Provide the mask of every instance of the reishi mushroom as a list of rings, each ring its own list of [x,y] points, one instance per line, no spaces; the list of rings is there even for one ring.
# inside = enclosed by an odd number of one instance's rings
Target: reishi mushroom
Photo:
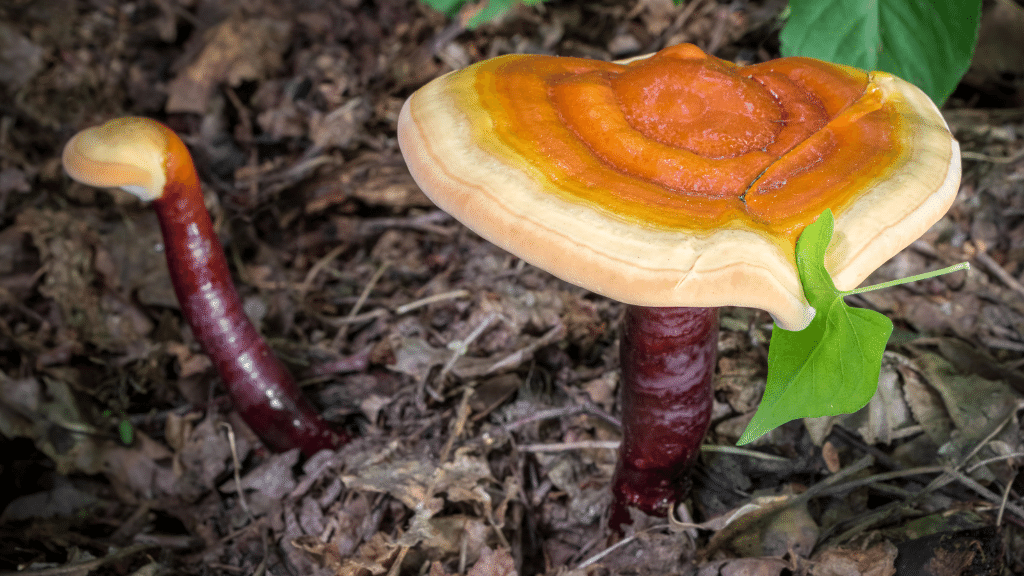
[[[177,299],[195,337],[215,365],[234,404],[245,421],[270,448],[281,451],[297,447],[309,456],[324,448],[335,448],[349,441],[348,435],[331,427],[302,394],[293,377],[265,342],[243,311],[241,300],[232,282],[228,265],[205,205],[199,180],[186,146],[174,132],[162,124],[146,118],[119,118],[78,133],[64,146],[63,165],[69,176],[90,186],[119,187],[152,204],[161,226],[167,263]]]
[[[613,63],[565,57],[510,55],[487,60],[435,79],[408,98],[398,120],[399,143],[413,177],[433,202],[492,243],[571,283],[627,304],[621,342],[623,441],[612,487],[614,502],[609,521],[616,529],[629,522],[628,506],[659,515],[687,492],[685,469],[694,459],[708,427],[717,339],[717,306],[744,306],[767,310],[784,330],[804,329],[815,314],[803,294],[795,263],[795,242],[803,228],[829,207],[835,215],[835,232],[825,263],[838,289],[853,289],[876,268],[921,235],[946,212],[957,192],[960,174],[959,148],[938,110],[921,90],[894,76],[794,56],[741,67],[683,43],[635,60]]]

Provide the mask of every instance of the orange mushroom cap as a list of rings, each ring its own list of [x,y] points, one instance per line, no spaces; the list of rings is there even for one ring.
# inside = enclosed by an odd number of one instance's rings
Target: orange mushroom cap
[[[425,193],[438,205],[491,242],[572,283],[629,304],[649,306],[745,306],[766,309],[784,329],[800,330],[815,314],[806,301],[795,266],[795,242],[801,231],[827,207],[836,215],[835,235],[825,264],[839,289],[853,289],[881,264],[921,235],[948,210],[959,186],[960,151],[937,108],[920,89],[894,76],[803,58],[785,58],[743,67],[704,54],[699,48],[685,43],[633,61],[615,63],[549,56],[513,55],[487,60],[436,79],[412,95],[402,109],[398,124],[399,142],[411,172]]]

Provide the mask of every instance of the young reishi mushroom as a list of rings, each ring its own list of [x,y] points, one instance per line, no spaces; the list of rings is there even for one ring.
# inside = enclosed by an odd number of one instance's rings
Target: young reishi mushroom
[[[247,317],[231,279],[229,268],[205,205],[199,180],[186,146],[174,132],[162,124],[146,118],[119,118],[78,133],[64,146],[63,166],[71,177],[90,186],[119,187],[152,204],[160,223],[170,276],[184,317],[204,351],[213,361],[238,412],[268,447],[281,452],[298,446],[307,456],[326,448],[335,448],[349,441],[348,435],[331,427],[302,394],[293,377],[274,354]]]
[[[571,283],[627,304],[621,347],[623,440],[613,486],[612,527],[629,523],[628,506],[659,515],[686,494],[685,469],[694,459],[709,422],[719,306],[764,308],[784,330],[801,330],[814,318],[795,269],[795,242],[803,228],[829,207],[835,215],[835,233],[825,263],[838,289],[854,289],[869,273],[921,235],[946,212],[957,192],[960,174],[959,149],[938,110],[923,92],[897,77],[804,58],[785,58],[743,67],[706,55],[697,46],[682,44],[624,63],[532,55],[511,55],[487,60],[434,80],[407,99],[398,121],[399,143],[413,177],[431,200],[489,241]]]

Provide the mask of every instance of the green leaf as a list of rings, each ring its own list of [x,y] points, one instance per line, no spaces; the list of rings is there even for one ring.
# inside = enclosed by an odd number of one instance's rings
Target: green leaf
[[[892,323],[886,316],[874,311],[848,307],[843,300],[844,293],[837,290],[824,265],[824,257],[833,233],[833,215],[828,209],[817,220],[806,228],[798,239],[796,250],[797,267],[806,297],[817,313],[807,329],[796,332],[774,327],[769,351],[766,389],[759,408],[738,442],[742,445],[787,422],[798,418],[827,416],[854,412],[867,404],[877,388],[882,355],[892,330]]]
[[[881,70],[892,73],[920,87],[939,105],[944,103],[968,68],[978,35],[981,13],[981,0],[789,0],[790,16],[780,35],[783,56],[806,56],[849,65],[868,70]]]
[[[476,0],[476,11],[466,23],[466,28],[472,30],[482,25],[493,21],[499,18],[510,10],[518,0]],[[424,4],[450,17],[454,17],[470,0],[420,0]],[[544,0],[521,0],[526,6],[532,6],[540,3]]]
[[[421,0],[422,3],[425,4],[435,10],[444,14],[449,17],[453,17],[466,2],[466,0]]]
[[[508,12],[513,6],[516,0],[487,0],[486,5],[475,14],[467,23],[467,28],[472,30],[483,24],[491,22]]]

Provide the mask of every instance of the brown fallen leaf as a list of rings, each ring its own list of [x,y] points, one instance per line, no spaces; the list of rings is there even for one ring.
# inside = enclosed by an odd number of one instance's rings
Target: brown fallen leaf
[[[153,328],[152,323],[122,295],[118,287],[118,271],[100,236],[88,221],[67,211],[28,209],[17,215],[16,227],[29,233],[40,256],[42,281],[38,289],[40,294],[52,300],[60,309],[62,326],[75,331],[82,342],[94,345],[102,350],[123,351],[136,347]]]
[[[795,494],[784,494],[776,496],[759,496],[741,508],[719,517],[725,522],[717,523],[710,521],[699,527],[717,530],[702,553],[704,557],[710,557],[715,551],[725,548],[747,557],[762,556],[784,556],[787,552],[805,556],[811,552],[820,531],[808,512],[805,504],[794,504]]]
[[[365,543],[358,548],[354,556],[343,560],[341,566],[336,569],[336,575],[341,576],[365,576],[367,572],[375,576],[387,573],[391,565],[400,554],[400,546],[393,542],[384,532],[377,532]]]
[[[1005,561],[1005,550],[1001,530],[993,525],[964,530],[945,531],[900,543],[896,560],[896,571],[901,574],[926,574],[930,576],[996,576],[1002,574]]]
[[[953,423],[938,391],[932,387],[914,370],[909,367],[899,367],[904,380],[904,394],[915,420],[921,425],[926,435],[937,447],[948,441],[954,428]]]
[[[9,438],[27,438],[35,444],[36,448],[53,460],[58,473],[65,475],[76,471],[88,474],[96,474],[102,472],[102,450],[107,441],[98,434],[98,430],[84,419],[70,386],[62,380],[54,378],[28,378],[12,379],[0,372],[0,433]]]
[[[956,427],[967,439],[977,441],[988,435],[996,425],[1000,425],[1018,404],[1018,397],[1004,381],[989,380],[974,374],[961,374],[953,365],[943,358],[934,354],[925,354],[916,360],[923,375],[931,386],[939,392]]]
[[[514,560],[507,550],[503,548],[493,551],[485,547],[482,551],[480,557],[467,573],[467,576],[517,576]]]
[[[432,532],[429,537],[423,539],[422,545],[424,549],[430,552],[432,557],[451,558],[464,554],[468,562],[473,562],[480,558],[484,552],[490,552],[486,545],[489,537],[493,540],[493,529],[482,519],[460,514],[431,518],[429,522]]]
[[[817,556],[817,562],[811,570],[811,576],[891,576],[896,573],[895,563],[897,555],[897,548],[891,542],[882,542],[866,550],[831,549],[823,552]]]
[[[214,88],[222,82],[235,87],[244,81],[260,80],[279,68],[291,34],[292,24],[287,21],[268,17],[264,18],[229,19],[206,32],[203,39],[204,45],[198,56],[172,80],[168,88],[169,96],[165,108],[168,113],[180,112],[202,114],[206,112],[209,98]]]

